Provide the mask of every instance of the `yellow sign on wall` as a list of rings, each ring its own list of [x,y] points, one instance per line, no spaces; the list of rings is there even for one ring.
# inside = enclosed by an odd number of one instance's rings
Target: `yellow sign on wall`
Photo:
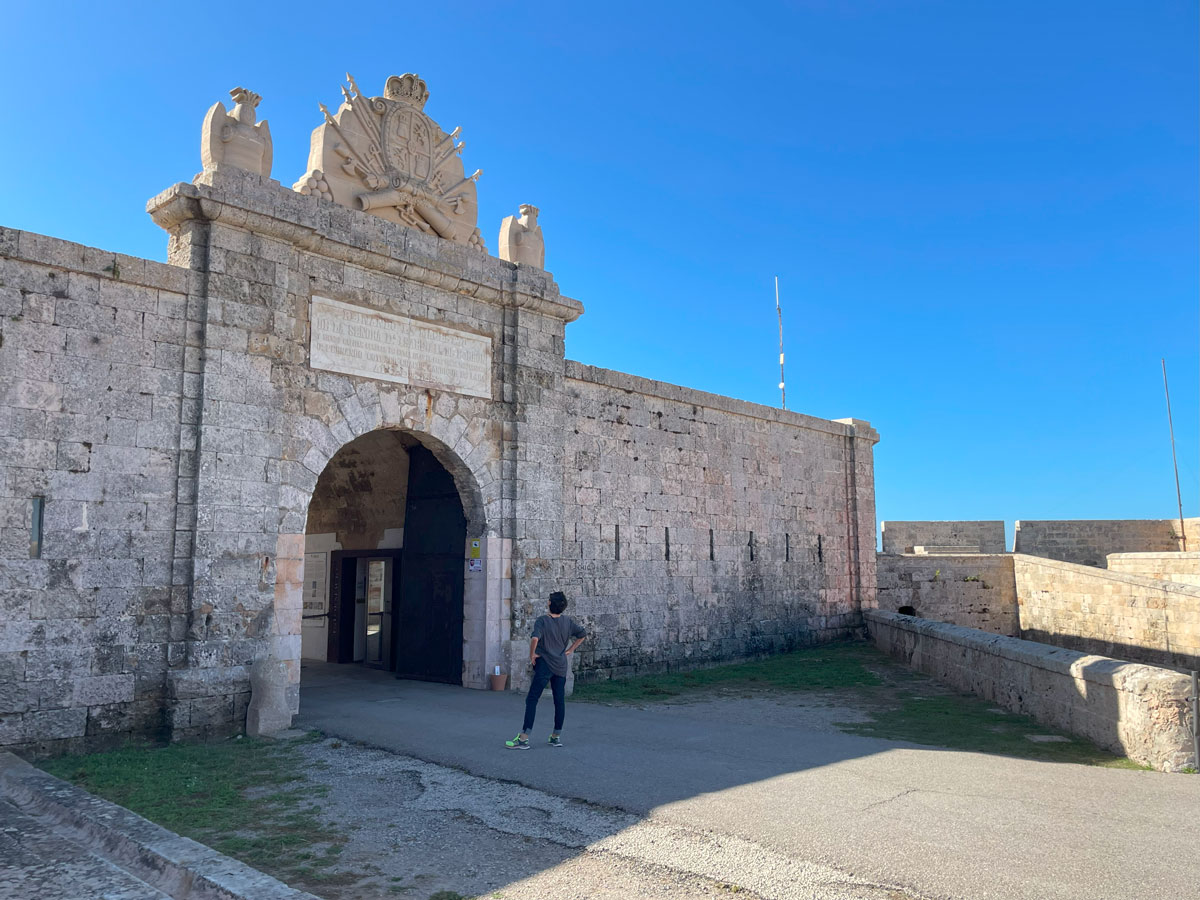
[[[481,558],[480,547],[480,540],[471,540],[469,559],[477,559]]]

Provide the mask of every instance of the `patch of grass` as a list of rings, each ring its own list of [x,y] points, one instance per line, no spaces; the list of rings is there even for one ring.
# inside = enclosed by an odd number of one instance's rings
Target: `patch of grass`
[[[46,771],[127,808],[171,830],[204,843],[217,850],[288,882],[354,883],[360,876],[328,871],[337,862],[345,838],[320,820],[318,807],[311,802],[328,789],[307,782],[303,775],[303,762],[294,742],[264,741],[244,738],[205,744],[177,744],[161,748],[134,747],[103,753],[59,758],[41,763]]]
[[[745,693],[760,690],[781,690],[790,691],[823,690],[878,685],[881,679],[865,665],[879,658],[879,654],[865,642],[846,642],[799,650],[756,661],[683,672],[579,684],[575,688],[573,699],[588,702],[617,703],[637,703],[666,699],[717,688]]]
[[[695,671],[580,684],[575,687],[575,700],[607,703],[645,703],[676,698],[700,699],[714,694],[749,696],[765,690],[794,692],[817,691],[836,695],[834,702],[853,707],[872,717],[872,722],[838,725],[845,732],[953,749],[1043,760],[1143,770],[1150,768],[1112,754],[1083,739],[1064,734],[1026,717],[1006,712],[977,697],[955,691],[895,661],[864,640],[828,644],[770,657],[764,660]],[[1064,741],[1032,742],[1027,735],[1053,735],[1068,738]]]
[[[1088,741],[1051,729],[1026,716],[996,710],[989,704],[973,696],[954,693],[932,693],[921,696],[900,696],[895,706],[872,709],[873,721],[868,723],[840,724],[840,728],[851,733],[970,751],[1050,761],[1139,769],[1147,768],[1123,757],[1114,756]],[[1064,741],[1042,743],[1030,741],[1027,735],[1051,735],[1068,738]]]

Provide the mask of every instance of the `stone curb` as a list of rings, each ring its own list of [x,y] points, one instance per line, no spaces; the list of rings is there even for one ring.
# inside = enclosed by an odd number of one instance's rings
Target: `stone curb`
[[[167,830],[122,807],[99,798],[42,771],[9,752],[0,752],[0,799],[8,800],[26,812],[48,816],[75,842],[177,900],[319,900],[314,895],[291,888],[280,881],[197,842]]]

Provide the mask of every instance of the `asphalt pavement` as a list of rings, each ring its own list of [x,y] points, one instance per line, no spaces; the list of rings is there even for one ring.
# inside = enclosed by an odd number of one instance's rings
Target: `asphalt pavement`
[[[1097,900],[1200,899],[1200,860],[1190,849],[1200,844],[1200,777],[1033,761],[940,749],[841,733],[829,721],[855,712],[806,706],[801,694],[754,700],[725,699],[631,707],[569,702],[562,751],[543,745],[552,715],[548,692],[542,702],[531,751],[508,751],[502,743],[521,726],[523,696],[400,680],[358,666],[304,665],[299,726],[568,798],[760,847],[767,854],[828,868],[930,897]]]

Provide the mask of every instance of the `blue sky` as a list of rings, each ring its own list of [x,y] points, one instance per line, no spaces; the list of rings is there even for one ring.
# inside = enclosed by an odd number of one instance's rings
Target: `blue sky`
[[[373,94],[393,72],[418,71],[430,85],[428,112],[446,128],[463,125],[467,171],[480,167],[480,225],[493,252],[500,219],[525,201],[541,207],[549,270],[588,313],[567,331],[570,358],[767,404],[779,403],[773,276],[780,276],[785,320],[789,408],[819,416],[868,418],[883,435],[875,456],[880,519],[997,518],[1020,518],[1163,518],[1177,510],[1159,358],[1168,358],[1186,515],[1200,515],[1197,263],[1197,10],[1186,2],[844,2],[716,4],[575,4],[251,5],[205,19],[174,4],[9,3],[0,37],[0,75],[9,87],[5,141],[0,141],[0,223],[153,259],[165,259],[166,237],[143,212],[146,198],[199,170],[199,132],[204,110],[238,84],[258,92],[274,138],[274,177],[288,185],[304,172],[319,101],[335,107],[346,70]]]

